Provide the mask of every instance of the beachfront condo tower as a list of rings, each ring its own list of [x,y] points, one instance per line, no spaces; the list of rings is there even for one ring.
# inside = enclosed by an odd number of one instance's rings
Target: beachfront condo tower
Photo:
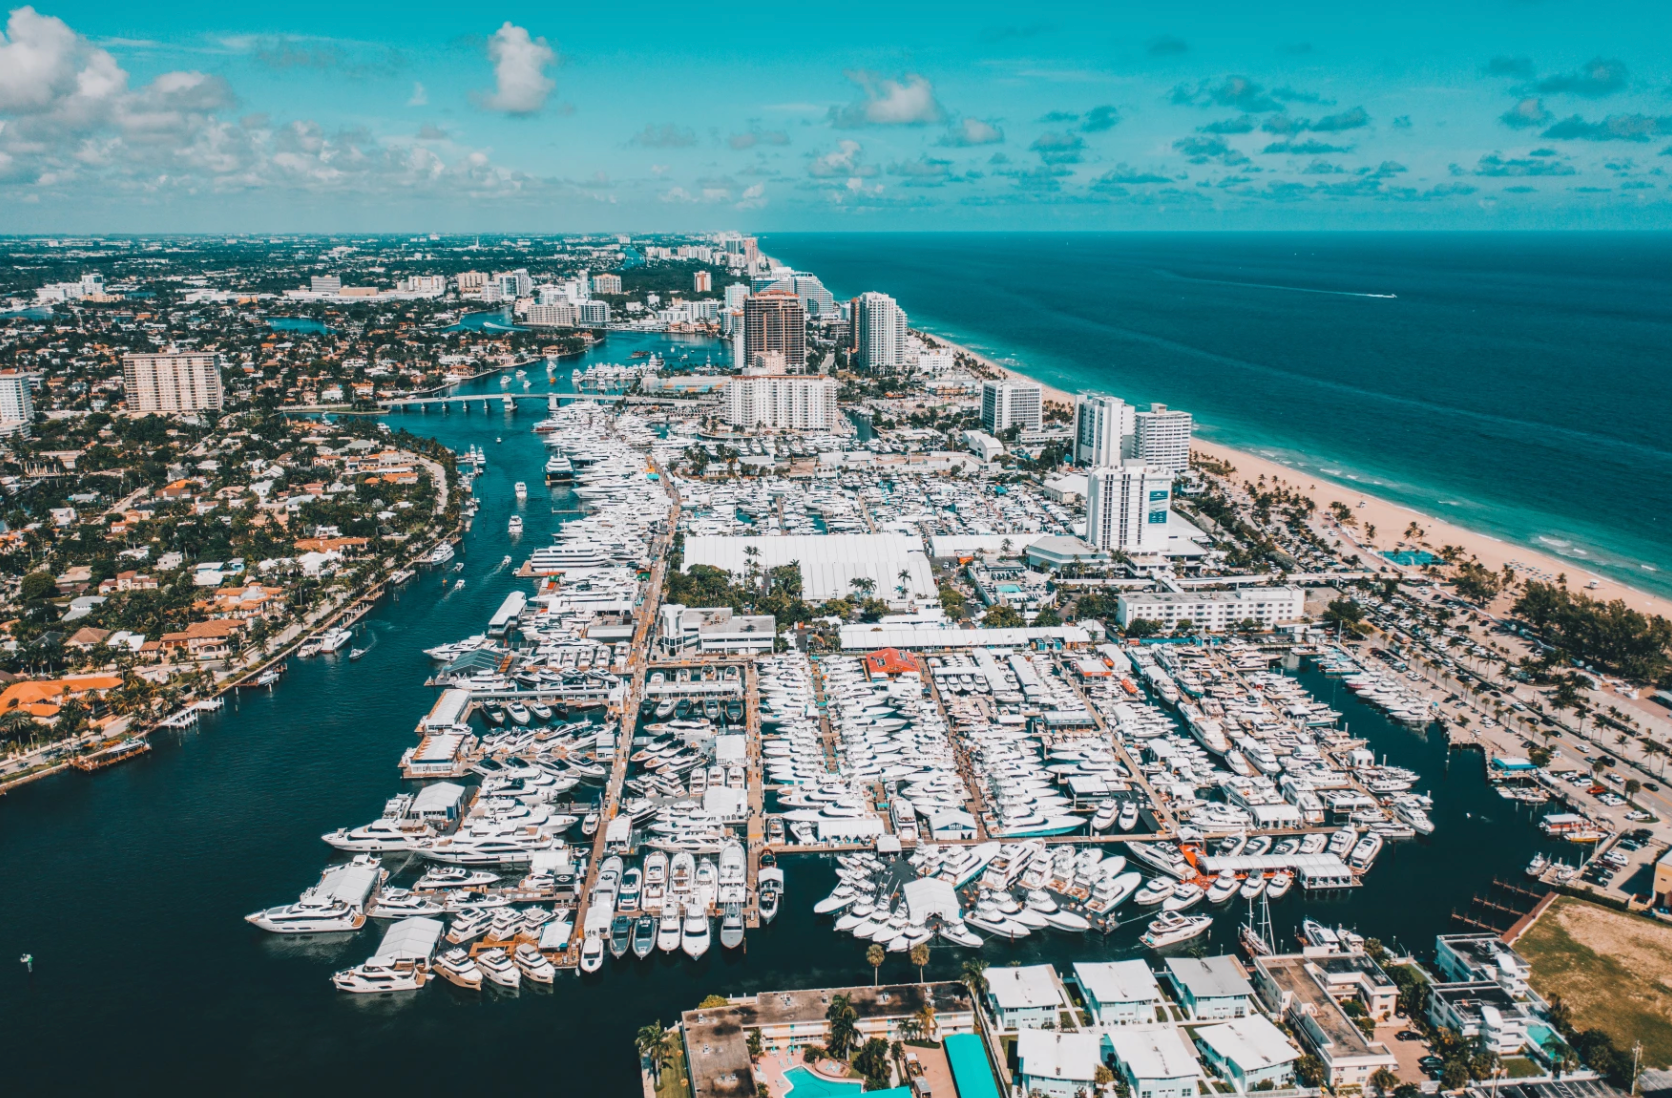
[[[1083,391],[1076,395],[1074,464],[1094,468],[1117,465],[1123,460],[1134,456],[1135,436],[1135,408],[1119,398],[1102,393]]]
[[[125,394],[128,412],[178,413],[220,409],[224,401],[221,376],[222,356],[211,353],[170,353],[131,353],[124,356]]]
[[[1098,549],[1132,554],[1161,552],[1166,546],[1173,476],[1170,470],[1133,460],[1120,465],[1095,468],[1088,474],[1088,519],[1086,540]]]
[[[1039,431],[1042,425],[1042,387],[1037,383],[1012,380],[984,381],[982,388],[981,418],[982,430],[996,437],[1014,426],[1024,431]]]
[[[1180,474],[1188,471],[1193,420],[1190,413],[1168,409],[1165,404],[1152,404],[1149,411],[1137,413],[1135,417],[1136,446],[1134,456],[1146,463]]]
[[[806,311],[801,300],[794,293],[783,290],[767,290],[747,298],[744,303],[744,332],[743,363],[753,362],[755,355],[764,352],[774,352],[782,354],[787,372],[798,374],[806,369]]]
[[[870,370],[898,368],[904,363],[907,329],[907,316],[892,297],[878,292],[868,292],[854,299],[852,306],[855,365]]]

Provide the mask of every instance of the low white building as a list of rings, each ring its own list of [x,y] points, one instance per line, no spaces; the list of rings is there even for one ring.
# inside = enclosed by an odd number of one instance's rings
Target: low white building
[[[1042,1029],[1047,1022],[1054,1027],[1059,1023],[1061,1013],[1067,1005],[1055,968],[1048,964],[987,969],[989,1003],[1001,1028],[1007,1030]]]
[[[1144,961],[1135,959],[1113,962],[1076,962],[1073,966],[1074,979],[1082,993],[1095,1025],[1129,1025],[1155,1022],[1163,1001],[1161,990],[1154,974]]]
[[[1106,1031],[1105,1037],[1114,1052],[1117,1073],[1124,1077],[1130,1089],[1132,1098],[1195,1098],[1200,1067],[1191,1049],[1175,1029],[1169,1026],[1127,1027]]]
[[[1017,1039],[1018,1082],[1023,1093],[1030,1095],[1037,1093],[1057,1098],[1072,1098],[1094,1092],[1097,1070],[1103,1066],[1102,1053],[1104,1041],[1101,1034],[1034,1030],[1021,1031]]]
[[[735,613],[730,607],[694,608],[668,602],[660,608],[661,642],[665,651],[673,656],[693,653],[712,654],[750,654],[769,653],[773,650],[777,624],[773,615],[744,615]]]
[[[1195,1038],[1206,1062],[1245,1093],[1264,1083],[1278,1089],[1290,1085],[1294,1077],[1294,1064],[1300,1054],[1278,1027],[1258,1013],[1197,1029]]]
[[[1155,621],[1170,629],[1182,621],[1188,621],[1197,629],[1216,631],[1233,628],[1250,619],[1264,627],[1300,620],[1304,614],[1305,591],[1298,586],[1251,587],[1228,591],[1164,591],[1122,592],[1117,605],[1117,622],[1123,629],[1136,619]]]

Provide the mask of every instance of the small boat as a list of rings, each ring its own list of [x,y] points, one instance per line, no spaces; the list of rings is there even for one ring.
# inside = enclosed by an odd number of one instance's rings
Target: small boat
[[[741,903],[732,902],[725,905],[721,927],[720,938],[722,946],[727,949],[736,949],[744,942],[744,925]]]
[[[610,929],[609,949],[612,956],[619,959],[625,955],[630,947],[634,920],[625,915],[617,915],[612,921]]]
[[[651,915],[642,915],[635,923],[632,944],[632,950],[635,956],[641,959],[648,956],[656,948],[656,921]]]
[[[1206,892],[1206,898],[1209,903],[1215,904],[1227,901],[1237,894],[1240,887],[1240,883],[1235,874],[1227,870],[1216,877]]]
[[[1101,807],[1094,815],[1091,826],[1093,831],[1099,833],[1107,831],[1110,827],[1115,825],[1119,815],[1119,809],[1113,801]]]
[[[590,836],[595,835],[599,827],[600,819],[598,812],[590,812],[583,818],[581,827],[583,835]]]
[[[604,952],[604,946],[600,937],[595,933],[588,933],[585,938],[582,947],[579,965],[581,972],[592,973],[599,971],[602,967]]]
[[[462,579],[458,579],[453,586],[453,591],[464,589],[466,581]]]
[[[467,951],[461,948],[455,948],[446,951],[436,958],[432,966],[435,973],[457,986],[471,990],[480,990],[484,976]]]
[[[1186,910],[1202,900],[1206,894],[1202,888],[1193,882],[1184,882],[1175,889],[1172,895],[1163,901],[1163,911],[1176,913]]]
[[[516,724],[526,726],[530,721],[531,717],[530,710],[519,701],[513,701],[507,706],[506,711],[508,715]]]
[[[368,650],[364,648],[351,648],[348,658],[352,661],[357,661],[366,654]]]
[[[1120,831],[1125,832],[1130,831],[1137,825],[1139,816],[1138,809],[1134,802],[1127,801],[1122,808],[1117,821],[1117,825]]]
[[[1268,900],[1280,899],[1290,891],[1293,885],[1294,878],[1287,872],[1280,871],[1270,878],[1265,891],[1265,895]]]
[[[528,487],[525,481],[517,481],[514,485],[514,492],[517,499],[524,500],[528,497]]]
[[[547,958],[532,944],[524,942],[518,944],[512,954],[512,959],[524,977],[536,983],[549,984],[554,982],[556,973],[555,968]]]
[[[762,855],[762,863],[757,878],[757,900],[760,917],[763,923],[769,923],[775,918],[779,908],[784,886],[784,875],[782,870],[769,860],[772,856],[769,851]]]
[[[520,535],[523,531],[524,525],[522,517],[518,515],[513,515],[509,518],[507,526],[508,532],[511,536]]]
[[[1152,906],[1161,903],[1173,895],[1176,886],[1174,882],[1167,878],[1153,878],[1132,896],[1133,903],[1139,906]]]
[[[665,905],[663,914],[658,924],[656,940],[656,947],[663,952],[672,952],[680,948],[681,940],[681,924],[680,905],[676,902],[670,902]]]

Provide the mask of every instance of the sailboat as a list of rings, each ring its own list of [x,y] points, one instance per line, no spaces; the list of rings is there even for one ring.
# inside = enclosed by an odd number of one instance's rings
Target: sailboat
[[[1259,898],[1260,917],[1257,924],[1255,917],[1255,900],[1250,897],[1248,918],[1239,929],[1238,936],[1240,942],[1251,959],[1274,954],[1275,950],[1272,934],[1268,899],[1263,893]]]

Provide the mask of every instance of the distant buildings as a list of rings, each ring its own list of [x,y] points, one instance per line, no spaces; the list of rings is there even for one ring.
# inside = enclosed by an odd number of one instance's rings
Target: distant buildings
[[[30,375],[15,371],[0,372],[0,436],[18,433],[27,436],[34,418],[34,408]]]
[[[1075,438],[1073,459],[1075,464],[1094,468],[1118,465],[1124,460],[1134,456],[1135,436],[1135,408],[1119,398],[1096,392],[1081,392],[1075,398]]]
[[[799,374],[806,369],[806,312],[801,301],[795,294],[782,290],[769,290],[746,298],[743,306],[744,326],[743,361],[752,361],[755,354],[762,352],[776,352],[783,355],[786,372]]]
[[[837,394],[839,387],[836,379],[782,374],[748,374],[730,379],[726,386],[725,421],[733,430],[754,430],[829,431],[838,424]]]
[[[705,270],[699,270],[694,273],[693,280],[693,291],[699,293],[712,292],[712,276],[710,272]]]
[[[1189,467],[1190,444],[1193,422],[1190,413],[1170,410],[1163,404],[1152,404],[1149,411],[1135,414],[1135,456],[1146,463],[1178,473],[1187,472]]]
[[[897,368],[904,364],[906,348],[907,316],[891,296],[875,292],[868,292],[853,300],[851,308],[853,341],[856,364],[870,370]]]
[[[750,294],[749,285],[742,283],[733,283],[726,286],[723,291],[724,305],[726,311],[741,310],[744,303]]]
[[[1095,468],[1088,475],[1088,512],[1086,541],[1098,549],[1132,554],[1161,552],[1166,546],[1173,475],[1171,471],[1135,460],[1121,465]]]
[[[533,279],[526,269],[519,268],[513,271],[495,273],[492,278],[493,284],[497,286],[499,297],[505,300],[513,300],[531,295],[533,291]]]
[[[619,275],[610,273],[591,276],[591,288],[593,293],[618,295],[623,292],[622,281]]]
[[[1019,427],[1024,431],[1036,431],[1042,428],[1042,387],[1037,383],[1013,380],[985,381],[982,386],[981,417],[982,430],[997,436],[1013,427]]]
[[[1158,622],[1169,629],[1187,620],[1197,629],[1212,631],[1230,629],[1251,620],[1266,628],[1303,618],[1305,591],[1297,587],[1246,587],[1231,591],[1160,591],[1122,592],[1117,603],[1116,621],[1123,629],[1136,619]]]
[[[224,399],[221,376],[221,355],[206,353],[170,353],[124,355],[124,377],[127,405],[130,412],[180,413],[222,409]]]

